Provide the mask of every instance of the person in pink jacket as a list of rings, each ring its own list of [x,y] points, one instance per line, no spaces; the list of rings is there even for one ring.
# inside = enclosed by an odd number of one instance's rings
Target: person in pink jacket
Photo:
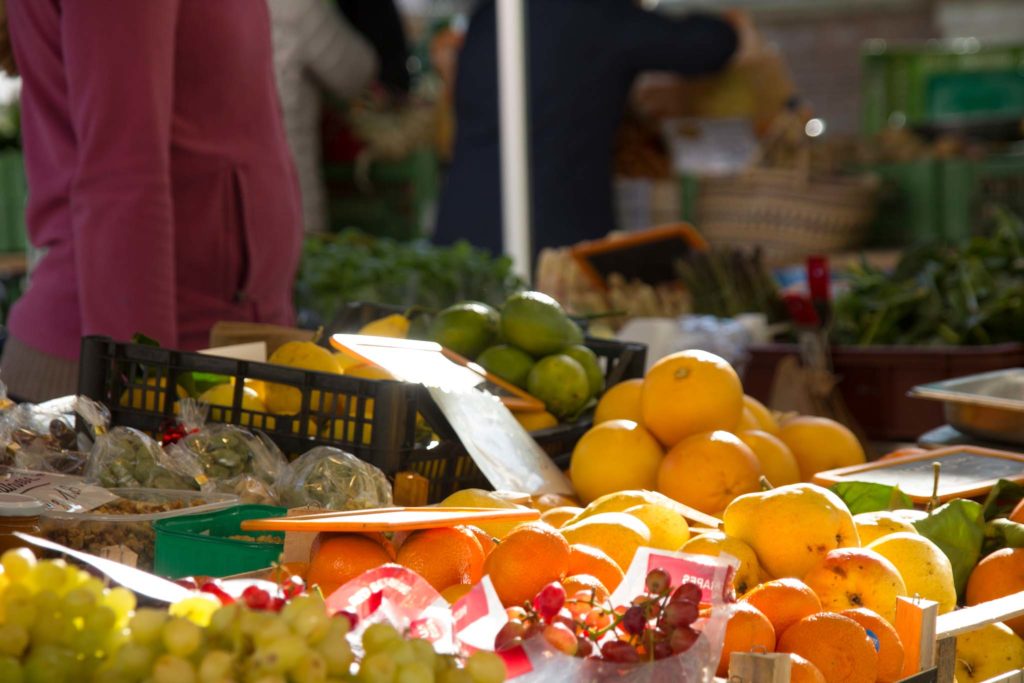
[[[31,274],[29,287],[11,313],[0,376],[13,396],[34,401],[76,391],[78,351],[82,335],[104,334],[123,341],[140,332],[168,347],[192,350],[207,346],[210,327],[219,320],[292,323],[292,285],[299,255],[302,223],[296,175],[285,138],[273,75],[269,17],[265,1],[239,0],[6,0],[9,37],[22,79],[22,138],[29,188],[27,220],[30,241],[45,254]]]

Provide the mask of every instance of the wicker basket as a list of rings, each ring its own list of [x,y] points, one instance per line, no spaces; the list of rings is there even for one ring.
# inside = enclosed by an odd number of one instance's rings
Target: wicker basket
[[[800,260],[812,253],[829,253],[858,247],[862,244],[875,212],[878,181],[874,176],[817,178],[811,176],[802,164],[797,169],[755,168],[736,176],[716,178],[701,178],[697,190],[695,223],[708,241],[714,246],[761,246],[767,264],[780,265]]]

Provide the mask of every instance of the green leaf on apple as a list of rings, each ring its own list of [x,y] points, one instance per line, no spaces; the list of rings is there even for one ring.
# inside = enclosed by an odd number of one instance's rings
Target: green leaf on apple
[[[981,557],[982,546],[985,539],[985,523],[983,515],[983,506],[975,501],[963,499],[955,499],[937,508],[927,517],[913,523],[918,532],[932,541],[946,554],[952,565],[957,594],[962,597],[971,572]]]
[[[998,518],[988,522],[985,526],[985,539],[983,556],[1003,548],[1024,548],[1024,524],[1018,523],[1005,518]]]
[[[888,510],[912,508],[914,502],[896,486],[891,486],[879,483],[852,481],[837,483],[830,487],[831,491],[840,497],[847,506],[852,514]]]
[[[990,491],[983,504],[985,520],[992,520],[998,517],[1006,517],[1024,497],[1024,485],[1001,478]]]

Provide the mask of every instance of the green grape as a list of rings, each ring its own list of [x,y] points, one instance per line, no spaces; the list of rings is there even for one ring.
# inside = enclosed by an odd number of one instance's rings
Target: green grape
[[[341,617],[331,617],[327,637],[330,638],[344,638],[350,631],[350,623],[347,618]]]
[[[30,641],[34,648],[40,646],[55,646],[61,644],[62,636],[62,631],[59,627],[55,628],[55,617],[49,618],[38,618],[29,631],[30,635]]]
[[[94,657],[103,650],[107,639],[107,633],[84,630],[77,633],[75,637],[70,644],[71,647],[76,653],[85,657]]]
[[[144,645],[149,645],[159,641],[163,627],[168,618],[167,612],[152,608],[143,608],[136,611],[129,623],[131,637],[134,642]]]
[[[122,587],[115,587],[108,592],[103,598],[103,604],[111,608],[117,617],[119,622],[126,621],[135,609],[137,604],[135,594],[127,589]]]
[[[335,676],[347,674],[354,659],[350,645],[344,637],[336,638],[331,633],[317,645],[318,651],[324,658],[329,676]]]
[[[277,619],[269,623],[266,627],[252,635],[253,643],[258,650],[264,648],[276,641],[292,635],[286,623],[281,619]]]
[[[48,589],[59,594],[64,592],[69,576],[67,564],[62,560],[39,561],[29,572],[28,582],[39,590]]]
[[[4,655],[0,657],[0,680],[4,683],[22,683],[24,679],[23,669],[20,662],[14,657]]]
[[[419,661],[413,661],[405,664],[399,667],[395,681],[398,683],[434,683],[435,677],[433,667]]]
[[[116,651],[111,660],[111,669],[125,678],[139,680],[144,679],[152,667],[155,659],[155,654],[149,647],[136,643],[126,643]]]
[[[81,632],[79,626],[85,621],[80,618],[70,618],[64,617],[51,623],[49,627],[57,631],[57,641],[60,645],[68,647],[73,647]]]
[[[23,654],[29,643],[29,632],[24,626],[11,623],[0,624],[0,655],[5,655],[15,657],[19,657]]]
[[[363,634],[363,646],[367,653],[371,654],[389,649],[395,643],[401,639],[401,635],[391,625],[384,623],[376,623],[367,627]]]
[[[309,602],[304,609],[297,613],[290,622],[293,632],[302,637],[312,644],[317,644],[326,636],[331,626],[331,619],[327,614],[323,605]]]
[[[199,627],[186,619],[179,617],[171,617],[164,625],[161,635],[161,639],[165,648],[170,654],[180,657],[187,657],[197,650],[201,643],[203,634]]]
[[[438,656],[432,644],[428,641],[424,639],[417,638],[409,641],[410,646],[414,652],[416,661],[426,663],[433,671],[436,666],[436,661]]]
[[[196,683],[196,673],[191,663],[186,659],[170,654],[164,654],[157,658],[152,668],[152,683]]]
[[[397,666],[401,666],[416,660],[416,652],[413,648],[410,641],[403,639],[392,644],[386,652],[391,656]]]
[[[210,621],[207,629],[209,633],[216,635],[227,634],[236,623],[243,608],[237,603],[234,603],[221,607],[211,614]]]
[[[11,582],[17,582],[26,578],[37,563],[35,557],[31,551],[26,548],[17,548],[5,552],[0,559],[0,564],[3,568],[4,574]]]
[[[493,652],[483,651],[476,651],[467,660],[465,669],[471,677],[474,683],[502,683],[507,678],[507,671],[504,660],[498,655]]]
[[[199,683],[218,683],[223,680],[230,678],[233,672],[234,664],[234,656],[230,653],[223,650],[211,650],[205,654],[199,665],[198,677]]]
[[[439,675],[444,672],[457,666],[457,663],[454,657],[450,655],[436,655],[434,662],[435,673]]]
[[[65,595],[61,604],[61,611],[67,615],[73,617],[84,617],[97,603],[97,596],[88,590],[80,586],[71,590]]]
[[[288,635],[268,644],[255,652],[252,658],[252,665],[258,669],[276,673],[283,673],[295,667],[310,650],[303,639],[294,635]]]
[[[25,662],[24,669],[24,676],[26,683],[63,683],[72,681],[77,678],[74,669],[76,662],[75,654],[66,648],[50,645],[38,645],[34,642],[32,650]]]
[[[85,578],[77,586],[78,589],[87,591],[93,595],[98,600],[103,594],[106,589],[102,581],[86,572],[82,572]]]
[[[23,598],[19,597],[4,604],[4,610],[6,622],[10,624],[15,624],[27,628],[31,628],[35,623],[37,616],[37,606],[28,598]]]
[[[365,657],[360,666],[355,679],[361,683],[392,683],[397,671],[397,666],[392,658],[386,653],[378,651]]]
[[[42,615],[54,614],[61,609],[62,599],[54,590],[39,590],[32,598],[37,610],[37,614]]]
[[[436,679],[437,683],[473,683],[472,677],[465,669],[454,667],[441,672]]]
[[[107,606],[99,605],[85,615],[83,629],[91,631],[100,631],[107,632],[114,628],[116,623],[116,616],[113,610]]]
[[[213,614],[220,609],[221,605],[217,597],[204,593],[200,593],[170,605],[169,611],[170,615],[184,618],[202,627],[209,625]]]
[[[315,651],[307,651],[302,658],[289,672],[289,677],[293,683],[325,683],[328,674],[326,660],[322,655]]]
[[[268,673],[257,676],[256,678],[246,679],[248,683],[288,683],[287,678],[281,674],[273,673]]]
[[[275,615],[269,612],[246,609],[242,609],[240,620],[241,632],[245,635],[252,637],[265,629],[272,623],[276,621]]]

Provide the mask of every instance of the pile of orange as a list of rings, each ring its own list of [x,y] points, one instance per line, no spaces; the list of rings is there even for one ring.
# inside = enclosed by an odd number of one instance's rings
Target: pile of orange
[[[904,646],[893,626],[875,612],[862,608],[839,613],[823,611],[817,595],[804,583],[795,579],[779,579],[764,583],[744,595],[730,610],[718,676],[728,676],[729,653],[756,651],[790,653],[792,680],[804,683],[841,682],[848,683],[891,683],[903,677]]]
[[[584,505],[603,495],[623,489],[655,489],[680,502],[712,515],[719,515],[734,497],[759,490],[764,476],[773,487],[808,480],[819,471],[865,462],[865,452],[851,431],[835,421],[822,417],[794,416],[781,420],[760,402],[745,393],[736,371],[723,359],[706,351],[688,350],[668,355],[656,362],[642,379],[632,379],[610,387],[601,398],[595,411],[595,426],[581,439],[573,453],[569,474]],[[620,457],[624,451],[632,454],[629,459]]]

